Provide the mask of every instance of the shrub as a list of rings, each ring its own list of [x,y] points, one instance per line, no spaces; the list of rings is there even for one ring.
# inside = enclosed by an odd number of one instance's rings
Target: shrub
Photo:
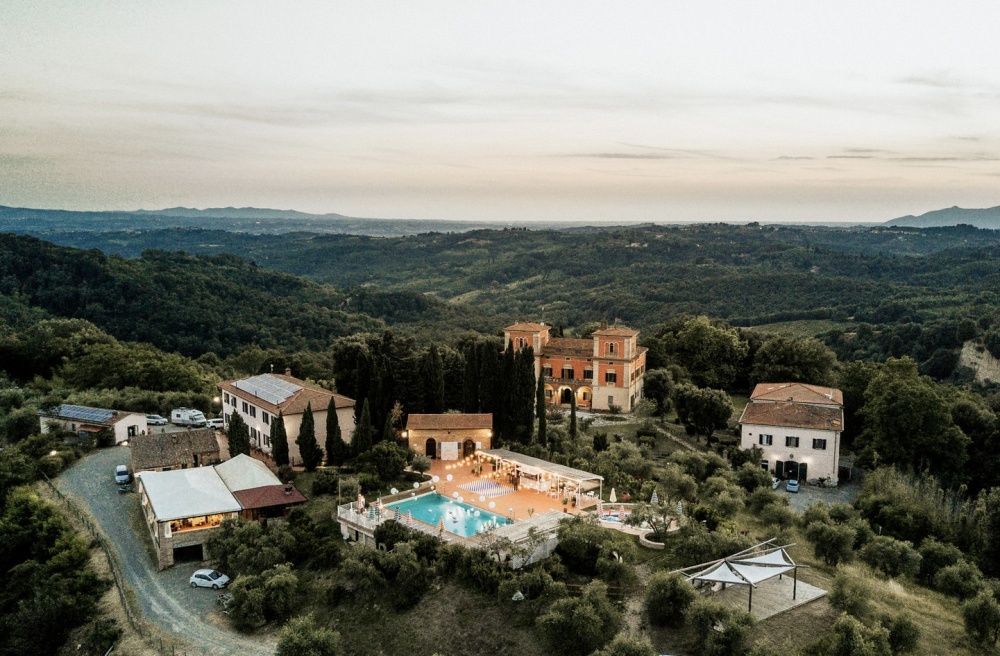
[[[623,633],[620,633],[602,650],[596,653],[596,656],[656,656],[658,653],[653,646],[647,639],[635,638],[627,636]]]
[[[828,648],[824,653],[836,656],[892,656],[889,637],[889,630],[879,624],[870,628],[850,615],[843,615],[834,623],[834,632]]]
[[[709,656],[741,656],[749,653],[752,643],[752,630],[755,622],[749,613],[730,609],[717,602],[705,599],[698,599],[690,605],[686,614],[686,619],[699,641],[699,651]]]
[[[931,537],[925,539],[921,544],[919,550],[922,558],[919,575],[920,580],[926,584],[930,584],[941,569],[957,564],[962,558],[962,552],[954,545],[941,542]]]
[[[281,632],[275,654],[279,656],[341,656],[344,652],[340,644],[340,637],[339,633],[318,625],[311,615],[293,619]]]
[[[849,562],[853,556],[853,548],[856,537],[856,533],[854,529],[848,526],[841,526],[817,522],[810,523],[806,530],[806,536],[813,544],[815,556],[821,558],[828,566],[835,566],[844,562]]]
[[[773,505],[784,506],[788,505],[787,495],[783,495],[778,493],[769,487],[763,487],[755,489],[748,497],[746,504],[747,509],[756,514],[760,513],[767,507]]]
[[[332,495],[337,493],[339,477],[337,473],[331,469],[321,469],[316,472],[313,478],[311,491],[313,496],[322,495]]]
[[[413,457],[410,465],[412,470],[421,473],[425,473],[431,469],[431,460],[426,455],[418,454]]]
[[[781,529],[787,529],[793,527],[796,523],[798,518],[795,512],[787,506],[775,505],[770,505],[761,512],[758,517],[761,523],[766,526],[773,527],[777,527]]]
[[[858,553],[860,559],[874,569],[881,572],[889,577],[908,576],[914,577],[919,573],[921,556],[908,541],[901,541],[888,536],[877,536]]]
[[[680,575],[675,573],[661,572],[653,573],[649,581],[645,601],[645,611],[650,623],[656,626],[676,626],[682,623],[686,610],[696,598],[697,594],[692,585]]]
[[[233,598],[229,608],[229,616],[234,626],[240,630],[248,630],[263,625],[265,621],[265,612],[264,591],[260,584],[260,577],[255,575],[238,576],[228,589]]]
[[[894,618],[888,617],[883,619],[881,623],[889,632],[888,639],[889,645],[893,654],[913,653],[918,645],[921,634],[920,626],[907,614],[902,614]]]
[[[971,563],[961,561],[953,565],[950,565],[939,570],[933,580],[933,587],[941,592],[958,597],[961,601],[975,596],[984,588],[985,584],[982,574],[977,566]]]
[[[586,587],[582,596],[578,598],[566,598],[556,601],[547,613],[538,618],[537,625],[541,633],[553,652],[570,656],[590,653],[605,646],[616,635],[623,625],[623,618],[607,598],[605,584],[595,581]]]
[[[961,610],[966,630],[970,637],[976,642],[982,645],[994,645],[1000,635],[1000,606],[992,594],[984,591],[962,605]]]
[[[296,473],[290,465],[287,464],[279,466],[277,473],[278,478],[283,482],[287,483],[295,481]]]
[[[382,485],[382,480],[378,474],[363,472],[358,475],[358,483],[363,494],[369,495],[378,492]]]
[[[394,520],[388,520],[379,525],[374,532],[374,541],[379,545],[384,544],[387,550],[393,549],[396,544],[410,540],[413,536],[412,532],[405,526]]]
[[[772,484],[772,478],[770,474],[755,463],[745,462],[736,471],[736,478],[737,482],[747,493],[751,493],[760,488],[770,489]]]
[[[869,584],[860,578],[841,570],[835,576],[829,597],[829,601],[833,607],[855,617],[865,617],[871,609],[870,600],[872,592]]]

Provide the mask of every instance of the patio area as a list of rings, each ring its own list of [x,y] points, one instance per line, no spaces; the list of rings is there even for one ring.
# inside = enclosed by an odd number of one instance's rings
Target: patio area
[[[582,510],[571,502],[564,505],[560,496],[553,497],[549,493],[517,484],[516,490],[514,480],[508,478],[506,471],[494,471],[491,461],[474,456],[452,461],[432,460],[432,466],[428,474],[439,478],[434,484],[437,493],[453,498],[456,491],[466,503],[518,521],[553,510],[573,514]],[[596,499],[583,495],[582,506],[591,507],[596,503]]]

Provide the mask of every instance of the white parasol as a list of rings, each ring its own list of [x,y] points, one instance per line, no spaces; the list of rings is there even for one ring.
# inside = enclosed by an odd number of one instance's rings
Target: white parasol
[[[612,487],[609,498],[610,503],[616,503],[617,501],[617,497],[616,492],[614,487]]]

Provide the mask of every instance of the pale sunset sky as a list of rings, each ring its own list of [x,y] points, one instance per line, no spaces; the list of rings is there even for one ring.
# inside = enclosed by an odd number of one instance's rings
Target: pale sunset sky
[[[0,205],[84,210],[189,207],[254,206],[366,217],[508,221],[880,221],[955,205],[977,208],[1000,204],[1000,3],[991,2],[784,2],[426,2],[133,2],[10,0],[0,3]]]

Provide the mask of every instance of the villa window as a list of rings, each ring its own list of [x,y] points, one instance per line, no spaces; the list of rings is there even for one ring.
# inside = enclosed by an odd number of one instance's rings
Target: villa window
[[[586,380],[593,380],[593,369],[589,367],[588,367],[584,369],[583,375],[583,379]]]
[[[799,437],[791,436],[786,436],[786,447],[790,447],[799,448]]]
[[[581,397],[583,401],[587,401],[589,402],[591,398],[591,396],[590,392],[584,391],[581,393]]]
[[[607,371],[605,374],[605,383],[617,383],[617,371]]]
[[[827,439],[813,439],[813,449],[818,450],[826,450],[827,446]]]
[[[759,445],[766,446],[771,446],[773,442],[773,436],[771,435],[760,434],[758,441]]]
[[[242,405],[242,409],[244,414],[248,414],[249,412],[249,406],[247,402],[243,401]]]
[[[612,342],[607,344],[607,352],[612,355],[615,354],[616,350],[616,344]]]
[[[545,398],[547,399],[551,399],[553,395],[553,390],[549,389],[545,389]]]
[[[251,417],[256,418],[256,407],[251,405],[250,407],[249,405],[249,413]]]
[[[265,411],[262,411],[261,416],[262,414],[262,420],[265,425],[269,425],[270,423],[270,418],[269,414]]]
[[[542,375],[546,377],[552,377],[552,369],[551,365],[543,365],[542,370]]]
[[[575,372],[573,368],[568,366],[564,366],[562,370],[562,379],[573,379],[575,376]]]

